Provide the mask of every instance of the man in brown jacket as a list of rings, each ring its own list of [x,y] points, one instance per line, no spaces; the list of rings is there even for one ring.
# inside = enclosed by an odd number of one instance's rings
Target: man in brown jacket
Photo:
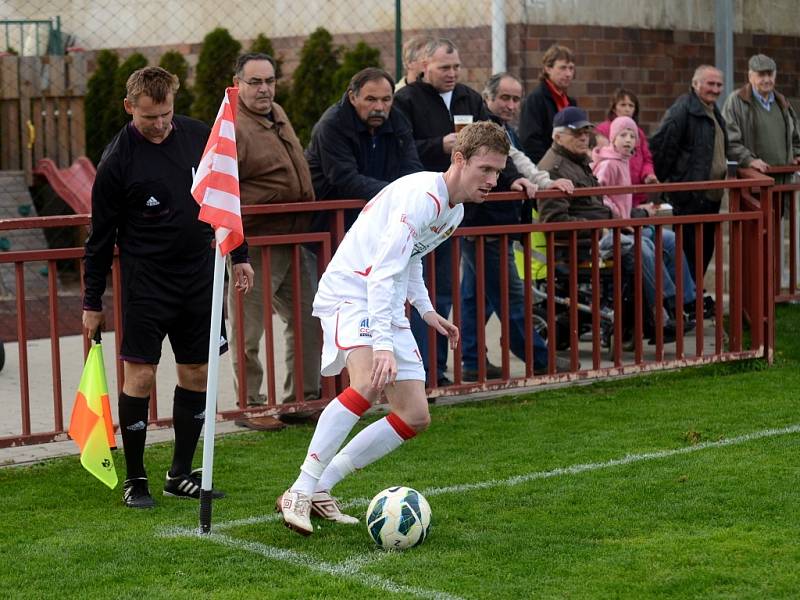
[[[259,53],[248,53],[238,59],[233,80],[239,94],[236,134],[241,201],[242,205],[314,201],[314,195],[309,169],[300,143],[284,110],[273,101],[276,86],[275,65],[271,56]],[[319,398],[319,367],[320,325],[311,315],[316,270],[312,255],[304,248],[300,247],[300,322],[294,320],[293,245],[271,246],[270,264],[267,271],[271,279],[272,307],[285,324],[282,337],[285,341],[285,373],[282,402],[290,402],[296,399],[294,357],[296,328],[302,331],[303,399],[308,400]],[[262,392],[263,369],[259,359],[260,341],[264,333],[261,253],[256,245],[251,253],[250,261],[256,274],[256,281],[251,293],[244,297],[244,352],[247,380],[248,406],[257,406],[265,403],[266,397]],[[302,212],[282,215],[254,215],[243,217],[244,232],[248,237],[309,231],[310,216]],[[229,287],[228,310],[235,387],[238,395],[238,366],[237,331],[239,327],[236,317],[235,300],[236,290]],[[245,426],[257,429],[276,429],[284,425],[270,416],[241,422]]]

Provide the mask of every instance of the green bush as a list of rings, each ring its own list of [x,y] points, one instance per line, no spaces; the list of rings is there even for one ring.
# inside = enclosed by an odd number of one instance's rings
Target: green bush
[[[253,41],[248,52],[255,53],[262,53],[267,54],[274,59],[275,63],[276,78],[280,79],[282,76],[282,66],[283,60],[276,55],[271,39],[262,33],[257,36]]]
[[[190,114],[193,96],[186,82],[188,71],[188,63],[180,52],[174,51],[169,51],[162,56],[159,63],[160,67],[177,76],[180,83],[180,87],[175,97],[174,109],[176,114],[186,115]]]
[[[290,93],[290,89],[287,83],[282,81],[282,69],[283,59],[276,54],[270,38],[263,34],[259,34],[252,42],[249,52],[255,52],[268,54],[274,59],[277,83],[274,101],[283,106]]]
[[[85,116],[86,154],[94,164],[98,163],[105,147],[116,132],[107,130],[106,115],[111,104],[114,90],[114,77],[119,64],[118,54],[109,50],[104,50],[98,53],[96,61],[96,68],[87,83],[87,92],[84,100]]]
[[[123,100],[126,95],[126,84],[128,79],[133,72],[147,66],[147,58],[140,53],[134,53],[119,65],[115,73],[113,87],[113,96],[107,112],[107,128],[114,134],[126,124],[131,118],[124,109]]]
[[[379,49],[370,46],[363,41],[359,41],[357,45],[352,49],[344,52],[342,62],[333,77],[333,86],[331,89],[332,96],[330,98],[331,103],[337,102],[345,92],[351,78],[356,73],[367,67],[382,67]]]
[[[331,34],[323,28],[318,28],[309,37],[303,45],[299,64],[293,75],[290,95],[287,107],[292,124],[304,147],[309,142],[311,130],[322,114],[331,105],[331,91],[333,87],[333,78],[339,68],[338,57],[338,50],[333,47]]]
[[[195,97],[192,107],[192,116],[211,125],[216,116],[226,88],[232,85],[232,78],[237,57],[241,49],[241,44],[231,36],[226,28],[217,28],[205,36],[197,64],[194,92]]]

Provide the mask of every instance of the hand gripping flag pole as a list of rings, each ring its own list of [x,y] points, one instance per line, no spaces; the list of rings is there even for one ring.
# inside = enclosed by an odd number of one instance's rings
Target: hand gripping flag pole
[[[209,346],[209,352],[204,434],[203,469],[200,497],[200,533],[209,533],[211,529],[213,460],[216,408],[217,401],[220,334],[222,315],[222,301],[224,278],[224,256],[243,242],[244,238],[241,219],[238,174],[238,162],[235,137],[235,120],[238,89],[227,88],[199,165],[194,177],[191,193],[200,206],[199,219],[214,227],[216,241]]]
[[[118,480],[111,452],[116,446],[102,351],[100,332],[99,327],[94,336],[95,343],[91,348],[86,358],[70,420],[69,435],[78,444],[81,454],[81,464],[93,475],[112,489],[117,485]]]

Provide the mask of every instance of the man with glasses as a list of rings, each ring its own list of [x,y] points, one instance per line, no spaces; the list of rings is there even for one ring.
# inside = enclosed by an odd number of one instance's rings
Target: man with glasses
[[[301,145],[283,108],[274,102],[276,82],[274,59],[264,53],[247,53],[238,58],[233,83],[239,89],[236,137],[241,201],[242,205],[313,201],[314,195],[311,178]],[[296,397],[294,374],[295,330],[302,330],[303,398],[311,401],[319,396],[319,364],[320,330],[311,313],[316,269],[311,253],[300,247],[300,282],[299,299],[294,294],[293,245],[280,245],[270,247],[270,263],[267,268],[271,281],[272,307],[284,322],[285,368],[282,402],[293,402]],[[264,332],[263,278],[257,276],[253,292],[244,298],[244,324],[238,322],[235,304],[235,290],[229,288],[228,311],[235,387],[238,395],[238,375],[239,361],[237,333],[241,326],[244,330],[244,352],[248,406],[264,405],[266,398],[262,391],[263,369],[259,359],[259,345]],[[255,236],[306,232],[310,224],[310,215],[305,213],[244,216],[243,223],[247,237]],[[271,417],[260,417],[238,422],[244,426],[260,430],[281,429],[285,424]],[[251,252],[251,263],[257,275],[261,273],[262,256],[259,248],[255,246]],[[300,321],[294,319],[294,302],[300,303]]]

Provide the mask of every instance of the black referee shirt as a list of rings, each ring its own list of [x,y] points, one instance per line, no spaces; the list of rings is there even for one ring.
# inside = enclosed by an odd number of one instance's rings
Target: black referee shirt
[[[129,123],[120,131],[106,148],[100,162],[92,191],[92,226],[85,247],[85,286],[84,309],[101,310],[101,298],[106,286],[106,276],[112,263],[114,244],[118,244],[121,255],[157,261],[180,274],[182,264],[188,273],[194,273],[198,262],[205,261],[213,239],[213,229],[207,224],[198,220],[199,207],[190,192],[194,173],[202,156],[210,130],[205,123],[175,114],[169,136],[160,145],[148,141]],[[246,261],[246,247],[243,243],[234,257],[234,263]]]

